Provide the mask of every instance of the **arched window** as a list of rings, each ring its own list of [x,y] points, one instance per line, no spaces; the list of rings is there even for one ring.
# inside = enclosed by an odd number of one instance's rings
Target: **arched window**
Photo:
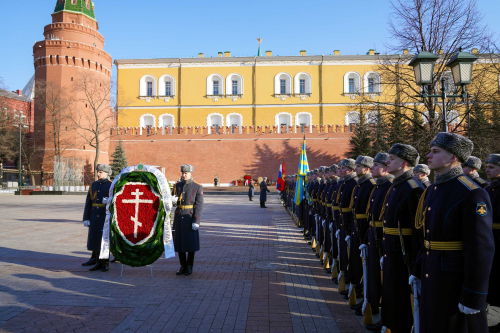
[[[312,132],[312,129],[308,126],[312,125],[312,117],[311,113],[305,112],[300,112],[295,115],[295,124],[296,126],[300,126],[299,132],[302,133],[308,132],[306,131]]]
[[[440,77],[445,79],[444,84],[445,91],[448,93],[454,92],[456,87],[455,87],[452,74],[451,71],[444,71]],[[439,88],[439,92],[442,87],[441,85],[442,83],[440,78],[439,82],[439,86],[435,88]]]
[[[236,95],[243,95],[243,78],[240,74],[234,73],[230,74],[226,77],[226,95],[230,95],[231,96],[236,97]]]
[[[175,118],[173,115],[169,114],[164,114],[160,116],[158,120],[158,126],[163,128],[168,127],[175,127]]]
[[[238,130],[241,135],[242,131],[242,115],[237,113],[229,113],[226,118],[226,122],[227,126],[231,127],[231,133],[234,133],[235,129],[235,127],[239,127],[239,130]]]
[[[219,127],[225,126],[224,125],[224,118],[222,115],[222,114],[217,113],[213,113],[209,115],[208,114],[207,121],[208,133],[211,134],[211,127],[213,126],[217,126],[216,129],[216,133],[219,133]]]
[[[290,95],[292,91],[292,80],[291,76],[287,73],[278,73],[275,77],[275,85],[274,92],[275,90],[275,95]]]
[[[212,74],[207,77],[207,96],[211,97],[214,96],[222,96],[224,93],[224,80],[222,76],[218,74]]]
[[[140,97],[149,98],[155,98],[157,94],[156,85],[156,79],[154,76],[150,75],[144,75],[140,80]]]
[[[150,114],[145,114],[140,117],[140,126],[141,128],[148,127],[155,127],[155,125],[156,121],[154,116]]]
[[[281,133],[281,127],[285,125],[288,133],[289,126],[292,126],[293,124],[293,118],[291,114],[289,113],[284,112],[276,114],[275,119],[275,127],[276,125],[278,129],[278,133]]]
[[[454,110],[451,110],[447,112],[447,123],[449,124],[456,125],[460,123],[460,116],[458,112]]]
[[[373,71],[365,73],[364,78],[364,93],[369,94],[377,94],[381,93],[381,75],[376,72]]]
[[[368,124],[375,124],[378,122],[378,118],[379,112],[377,111],[369,111],[365,113],[365,122]]]
[[[159,82],[159,93],[158,95],[162,97],[168,97],[173,98],[175,95],[175,80],[173,76],[169,75],[164,75],[160,77]]]
[[[361,91],[361,78],[359,73],[355,72],[349,72],[344,75],[344,94],[359,94]]]
[[[349,131],[352,132],[353,130],[353,125],[356,125],[360,123],[360,113],[357,111],[349,111],[345,116],[345,125],[349,126]]]
[[[303,72],[295,75],[294,80],[294,94],[297,95],[309,95],[312,93],[311,82],[311,76],[307,73]]]

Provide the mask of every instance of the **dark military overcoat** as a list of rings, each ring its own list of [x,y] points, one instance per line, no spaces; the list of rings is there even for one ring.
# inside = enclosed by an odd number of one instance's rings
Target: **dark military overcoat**
[[[340,212],[340,231],[339,235],[340,247],[340,264],[339,266],[342,271],[347,272],[348,262],[348,252],[347,243],[345,239],[350,233],[350,228],[352,220],[352,209],[351,204],[353,191],[357,184],[357,179],[354,172],[349,176],[344,178],[344,182],[339,189],[340,193],[339,201],[338,201]]]
[[[421,207],[422,217],[418,222],[423,226],[425,247],[420,250],[418,259],[421,263],[419,276],[422,282],[420,302],[420,333],[438,332],[447,333],[488,332],[485,309],[490,271],[494,253],[494,245],[492,229],[492,210],[489,196],[486,191],[462,174],[441,183],[435,182],[427,189],[425,199]],[[459,303],[469,308],[481,310],[481,313],[467,316],[459,312]],[[450,248],[451,244],[457,247]]]
[[[493,232],[495,244],[495,252],[494,259],[490,276],[490,282],[487,301],[490,305],[500,306],[500,179],[497,179],[490,184],[486,189],[490,196],[491,203],[493,208]]]
[[[108,178],[104,180],[99,180],[91,184],[87,197],[83,216],[83,220],[89,220],[90,224],[88,232],[87,247],[88,251],[93,251],[100,252],[101,248],[102,233],[106,215],[106,204],[101,203],[104,197],[109,197],[109,190],[112,183]]]
[[[267,193],[271,192],[268,189],[267,185],[265,181],[262,181],[260,184],[260,201],[264,201],[263,202],[267,201]]]
[[[203,207],[203,186],[191,180],[184,182],[177,182],[174,189],[174,194],[179,197],[178,203],[175,211],[173,229],[175,230],[174,235],[174,247],[176,252],[194,252],[199,251],[200,247],[199,234],[199,230],[192,230],[192,223],[200,224]]]

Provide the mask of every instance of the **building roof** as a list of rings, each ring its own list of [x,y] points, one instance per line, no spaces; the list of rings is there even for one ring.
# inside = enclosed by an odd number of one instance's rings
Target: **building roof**
[[[16,93],[1,89],[0,90],[0,97],[2,97],[10,99],[14,99],[26,102],[31,102],[32,100],[25,96],[21,96]]]
[[[22,91],[23,95],[24,96],[31,100],[35,99],[34,98],[35,86],[35,75],[33,75]]]
[[[55,9],[53,14],[64,11],[76,13],[81,13],[85,15],[94,20],[95,20],[94,7],[94,3],[90,0],[57,0],[56,4]],[[73,5],[72,2],[77,2]],[[88,1],[88,8],[86,5]]]

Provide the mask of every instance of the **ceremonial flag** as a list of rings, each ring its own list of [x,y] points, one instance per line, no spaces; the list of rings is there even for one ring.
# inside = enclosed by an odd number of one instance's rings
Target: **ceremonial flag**
[[[277,190],[281,192],[284,191],[285,187],[285,162],[284,162],[280,164],[279,174],[277,182]]]
[[[306,146],[305,135],[302,147],[299,165],[297,176],[297,180],[295,196],[295,202],[298,206],[306,195],[307,197],[307,184],[308,186],[307,174],[309,170],[308,162],[306,152]]]

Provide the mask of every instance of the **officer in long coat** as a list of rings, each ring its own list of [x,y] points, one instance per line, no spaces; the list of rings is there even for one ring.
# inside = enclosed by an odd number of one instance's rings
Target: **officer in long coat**
[[[260,202],[261,208],[267,208],[265,205],[265,204],[267,200],[267,193],[270,193],[267,186],[267,177],[264,177],[262,182],[260,184]]]
[[[482,163],[480,159],[479,158],[474,156],[470,156],[468,160],[464,163],[462,163],[462,168],[465,176],[466,176],[472,180],[481,187],[485,189],[488,185],[488,182],[481,178],[478,172],[481,168]]]
[[[254,195],[254,188],[255,188],[253,183],[251,179],[248,186],[249,188],[248,193],[249,201],[253,201],[252,199]]]
[[[176,273],[176,275],[188,275],[192,274],[194,261],[195,252],[200,250],[199,229],[203,207],[203,186],[193,181],[192,175],[194,171],[194,166],[186,164],[181,167],[182,177],[180,182],[176,183],[174,190],[174,197],[177,201],[177,206],[175,211],[173,229],[175,230],[174,237],[174,246],[175,250],[178,254],[181,267]]]
[[[110,187],[112,183],[109,179],[112,173],[111,166],[104,164],[98,164],[96,169],[98,180],[90,185],[86,200],[83,217],[84,225],[89,227],[87,243],[87,249],[93,253],[90,260],[82,264],[82,266],[93,266],[89,271],[97,271],[95,270],[107,271],[109,268],[108,259],[104,260],[98,259],[101,248],[102,233],[106,215],[106,206],[109,195]]]
[[[416,254],[411,248],[418,245],[418,240],[413,244],[412,239],[412,229],[415,225],[415,217],[419,199],[424,189],[422,184],[414,178],[413,169],[418,163],[420,157],[417,150],[413,146],[397,143],[389,151],[389,156],[387,160],[388,172],[396,176],[390,189],[387,193],[379,221],[383,220],[383,256],[381,260],[383,267],[382,306],[382,324],[393,332],[410,332],[413,321],[411,302],[411,291],[408,281],[411,274],[411,263]],[[399,231],[402,233],[404,244],[401,243]],[[407,256],[403,256],[403,245]]]
[[[493,232],[495,244],[495,252],[494,259],[490,276],[487,302],[491,305],[496,306],[500,306],[500,154],[490,154],[486,161],[486,173],[491,182],[486,189],[490,196],[491,203],[493,208]],[[498,324],[489,328],[489,332],[500,332],[500,324]]]
[[[418,259],[421,264],[415,266],[415,273],[410,279],[409,283],[421,284],[420,307],[420,333],[440,332],[453,333],[487,332],[486,303],[489,278],[495,248],[492,230],[492,206],[487,192],[463,174],[461,164],[467,161],[473,149],[473,142],[459,134],[442,132],[437,135],[430,144],[431,152],[427,155],[429,168],[437,173],[436,181],[428,188],[419,204],[415,227],[422,232],[424,239],[424,247],[419,251]],[[386,282],[384,274],[384,287]]]

